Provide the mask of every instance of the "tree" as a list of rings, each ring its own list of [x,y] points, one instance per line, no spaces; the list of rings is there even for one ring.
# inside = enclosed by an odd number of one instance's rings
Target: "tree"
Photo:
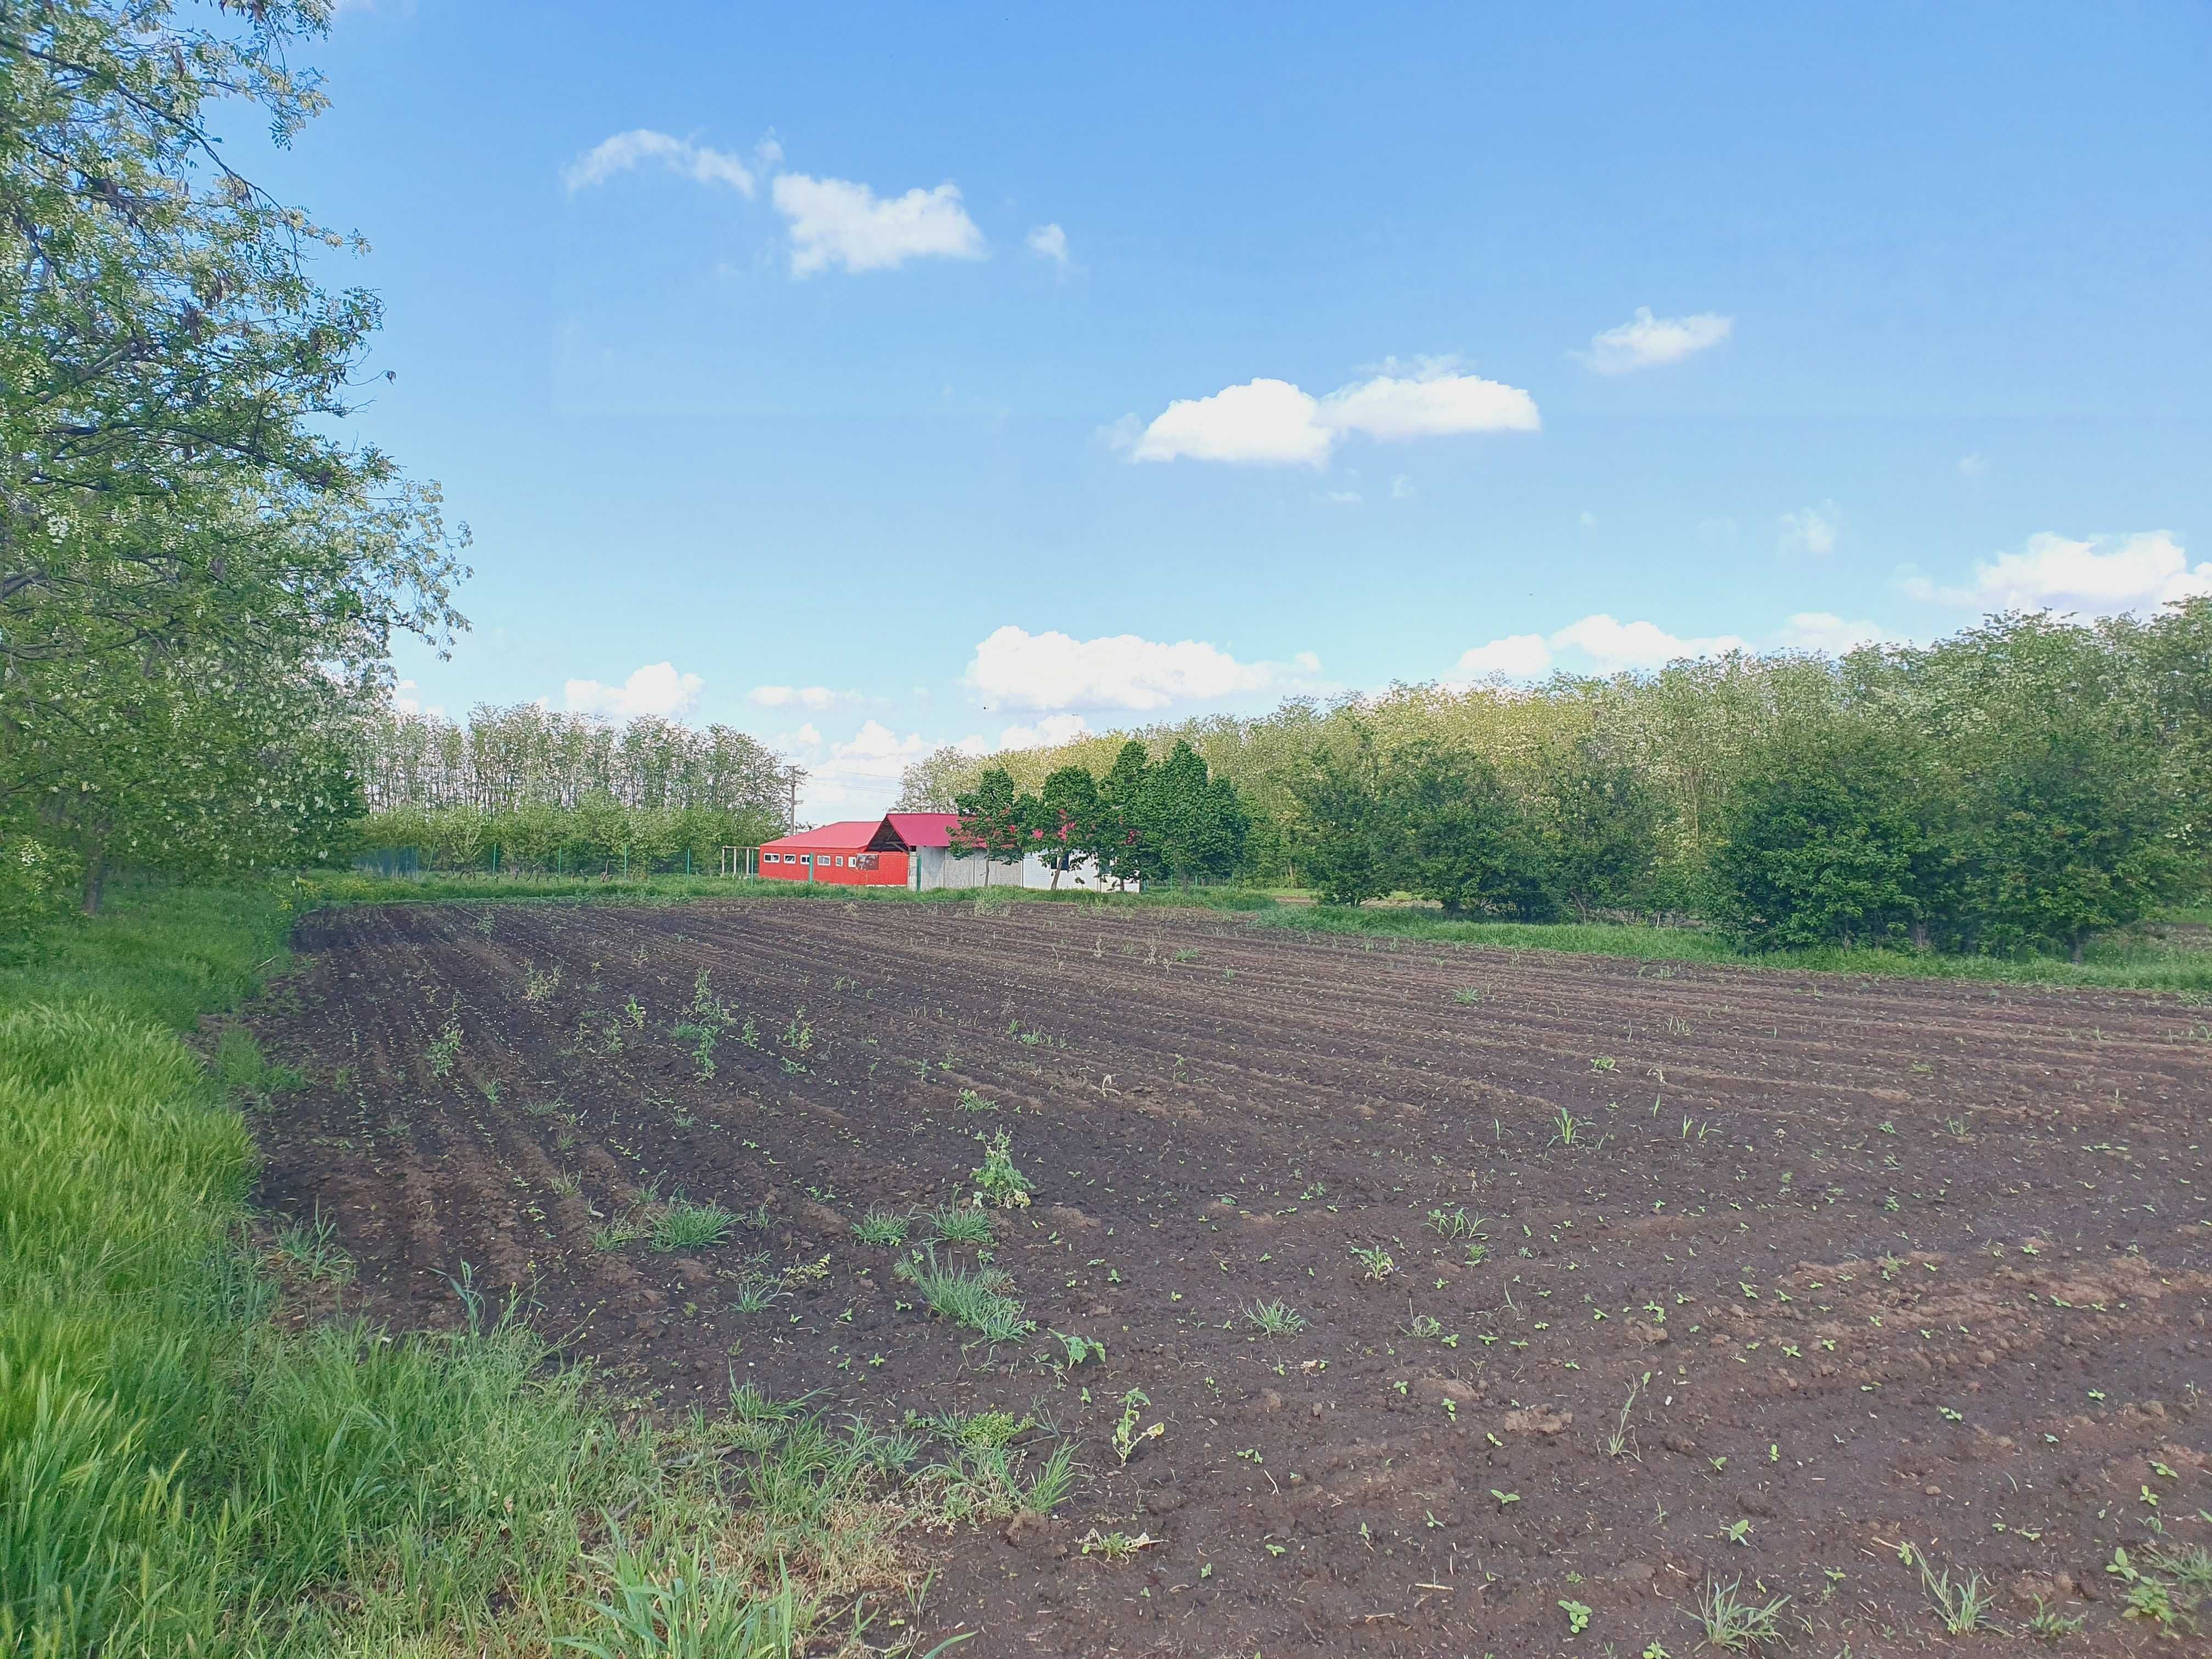
[[[1182,882],[1226,879],[1241,859],[1248,821],[1233,787],[1226,780],[1212,778],[1206,763],[1188,743],[1177,740],[1165,761],[1150,770],[1140,796],[1141,861],[1152,873]]]
[[[1080,766],[1066,766],[1048,775],[1037,797],[1022,799],[1034,802],[1026,823],[1049,858],[1053,872],[1051,886],[1055,890],[1062,875],[1082,848],[1096,842],[1099,792],[1090,773]]]
[[[388,680],[392,635],[414,632],[441,649],[464,623],[449,600],[462,570],[434,487],[408,485],[387,457],[338,434],[380,308],[366,291],[326,292],[309,272],[310,252],[345,243],[254,186],[224,161],[214,129],[235,125],[228,103],[258,106],[281,145],[323,105],[314,77],[287,65],[289,44],[327,26],[327,8],[311,0],[226,8],[220,28],[186,27],[168,0],[21,0],[0,6],[0,823],[19,836],[60,837],[80,854],[88,909],[112,857],[247,869],[316,838],[324,765],[313,758]]]
[[[1782,732],[1768,743],[1726,800],[1711,866],[1714,916],[1737,943],[1755,949],[1906,943],[1932,909],[1942,850],[1930,833],[1926,790],[1899,754],[1893,734],[1869,720],[1840,720]]]
[[[1386,805],[1381,765],[1372,731],[1363,724],[1354,724],[1351,742],[1337,749],[1316,749],[1290,788],[1299,817],[1298,860],[1306,878],[1328,904],[1355,905],[1393,891],[1402,866],[1402,826]]]
[[[956,797],[956,809],[961,817],[948,838],[955,856],[963,858],[979,852],[993,861],[1019,863],[1031,839],[1024,822],[1029,814],[1009,775],[1002,768],[986,770],[973,788]]]
[[[1645,902],[1660,851],[1658,836],[1664,812],[1657,791],[1637,768],[1602,757],[1587,740],[1572,745],[1545,768],[1536,805],[1543,880],[1556,900],[1585,921],[1598,908],[1638,908]]]
[[[1149,807],[1152,769],[1145,744],[1133,739],[1124,743],[1109,769],[1097,782],[1097,811],[1091,828],[1091,841],[1078,849],[1090,855],[1102,878],[1137,879],[1144,877],[1148,861],[1144,831]]]
[[[1397,886],[1439,902],[1447,916],[1503,912],[1527,920],[1547,920],[1553,908],[1543,883],[1540,858],[1522,805],[1490,762],[1460,750],[1425,740],[1395,757],[1387,774],[1385,807],[1405,828]]]

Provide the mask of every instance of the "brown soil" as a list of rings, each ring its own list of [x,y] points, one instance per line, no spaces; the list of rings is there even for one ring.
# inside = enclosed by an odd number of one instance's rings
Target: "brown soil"
[[[2113,1548],[2212,1542],[2212,1220],[2202,1143],[2212,1093],[2208,1011],[2154,996],[1771,973],[1295,935],[1202,913],[760,902],[635,910],[528,906],[357,909],[304,919],[295,974],[256,1023],[267,1048],[312,1079],[262,1123],[271,1211],[332,1215],[362,1272],[350,1301],[397,1323],[450,1325],[464,1262],[479,1288],[519,1287],[538,1321],[656,1409],[720,1405],[736,1380],[887,1423],[908,1410],[1028,1412],[1075,1440],[1085,1474],[1054,1521],[909,1535],[933,1565],[922,1645],[967,1629],[959,1655],[1492,1654],[1692,1652],[1705,1638],[1686,1612],[1711,1580],[1790,1599],[1782,1621],[1799,1652],[1869,1656],[1941,1644],[1934,1605],[1898,1546],[1995,1588],[1994,1618],[2017,1630],[2043,1600],[2087,1622],[2072,1650],[2135,1651],[2158,1632],[2123,1613]],[[850,1223],[968,1196],[981,1132],[1006,1130],[1036,1203],[999,1213],[996,1254],[1040,1333],[995,1352],[927,1311]],[[593,1231],[647,1188],[720,1203],[750,1219],[717,1249],[594,1249]],[[703,1082],[681,1024],[702,970],[758,1047],[729,1030]],[[731,1305],[747,1260],[764,1250],[773,1268],[828,1267],[763,1312]],[[1139,1388],[1165,1431],[1121,1466],[1110,1442],[1121,1395]],[[1108,1358],[1065,1376],[1046,1362],[1053,1329],[1103,1340]],[[1311,1322],[1295,1335],[1261,1335],[1243,1310],[1279,1298]],[[1118,1564],[1079,1550],[1092,1528],[1159,1540]],[[428,1051],[452,1018],[464,1035],[449,1076],[434,1076]],[[1486,1259],[1429,1224],[1464,1211]],[[1352,1251],[1379,1245],[1395,1268],[1380,1279]],[[559,986],[532,1000],[526,975],[559,967]]]

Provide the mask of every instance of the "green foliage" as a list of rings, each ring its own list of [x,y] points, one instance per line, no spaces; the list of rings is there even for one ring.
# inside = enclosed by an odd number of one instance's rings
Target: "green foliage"
[[[1907,942],[1930,908],[1925,876],[1933,854],[1918,781],[1898,758],[1885,732],[1869,723],[1854,721],[1778,732],[1751,763],[1727,803],[1711,867],[1713,910],[1723,928],[1741,945],[1761,949]]]
[[[386,681],[392,635],[405,631],[441,647],[460,623],[448,595],[461,570],[434,489],[407,485],[387,457],[338,430],[381,311],[366,291],[328,292],[309,275],[313,251],[349,245],[239,175],[220,141],[261,116],[282,145],[323,106],[315,76],[290,67],[289,46],[327,25],[320,3],[255,4],[196,27],[163,0],[46,0],[0,11],[0,828],[68,852],[80,867],[85,908],[97,908],[110,865],[242,872],[331,857],[361,806],[348,762],[347,730]]]

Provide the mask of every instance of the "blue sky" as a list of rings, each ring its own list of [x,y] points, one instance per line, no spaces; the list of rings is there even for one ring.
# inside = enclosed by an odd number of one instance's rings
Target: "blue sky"
[[[409,697],[457,715],[478,700],[670,713],[745,726],[813,769],[810,818],[878,811],[914,753],[1411,680],[1648,665],[1679,651],[1935,636],[2008,603],[2110,613],[2212,587],[2212,14],[2201,5],[1122,9],[1090,17],[967,9],[350,3],[316,52],[335,106],[283,157],[236,137],[258,175],[374,246],[325,275],[380,290],[389,319],[374,366],[397,373],[359,421],[474,527],[469,634],[448,663],[404,653]]]

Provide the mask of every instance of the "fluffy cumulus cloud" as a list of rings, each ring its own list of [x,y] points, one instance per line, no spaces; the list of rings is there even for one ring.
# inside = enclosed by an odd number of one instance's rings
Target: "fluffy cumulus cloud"
[[[1488,678],[1534,678],[1559,665],[1561,658],[1599,673],[1658,668],[1680,659],[1716,656],[1748,648],[1747,641],[1733,635],[1676,637],[1647,620],[1622,623],[1608,614],[1598,613],[1584,617],[1547,636],[1530,634],[1507,636],[1464,652],[1451,679],[1460,684]]]
[[[772,738],[770,744],[793,760],[806,774],[801,787],[800,817],[811,823],[874,817],[887,810],[896,794],[903,769],[930,751],[933,746],[916,732],[902,736],[871,717],[847,741],[829,742],[811,722]]]
[[[1035,227],[1025,237],[1025,246],[1032,252],[1049,260],[1063,272],[1071,268],[1073,263],[1066,236],[1061,226],[1055,222]]]
[[[910,259],[924,258],[982,258],[988,251],[981,233],[965,210],[959,189],[949,181],[928,191],[916,187],[896,198],[879,198],[865,184],[787,172],[774,179],[770,199],[787,221],[792,241],[790,270],[801,277],[840,265],[850,274],[896,268]]]
[[[1778,522],[1779,548],[1784,553],[1817,557],[1825,556],[1835,551],[1842,526],[1842,515],[1834,501],[1781,515]]]
[[[1727,340],[1732,330],[1732,318],[1710,313],[1673,318],[1657,318],[1649,307],[1639,307],[1631,320],[1594,335],[1589,349],[1572,354],[1596,373],[1613,374],[1677,362]]]
[[[666,661],[636,668],[621,685],[611,685],[592,679],[570,679],[564,685],[564,700],[567,709],[622,720],[646,714],[672,719],[684,716],[696,708],[704,682],[696,673],[680,672]]]
[[[1101,708],[1140,711],[1262,690],[1279,684],[1284,674],[1279,665],[1241,662],[1211,644],[1195,640],[1168,644],[1127,635],[1080,641],[1057,630],[1033,635],[1015,625],[1000,627],[978,645],[964,678],[972,690],[994,705],[1048,711]]]
[[[750,198],[757,191],[756,173],[737,155],[651,129],[638,129],[611,136],[570,163],[563,171],[563,183],[571,193],[604,183],[611,178],[647,165],[657,165],[702,183],[726,185]]]
[[[748,700],[757,706],[771,708],[799,708],[818,712],[854,705],[862,701],[860,692],[841,691],[821,686],[794,687],[787,685],[764,685],[753,688],[748,694]]]
[[[1128,447],[1133,461],[1166,461],[1180,459],[1270,465],[1323,465],[1343,438],[1356,433],[1381,441],[1498,431],[1535,431],[1541,426],[1537,407],[1528,392],[1458,371],[1448,360],[1425,360],[1407,368],[1388,363],[1382,372],[1316,398],[1291,382],[1262,377],[1201,398],[1176,400],[1135,434]]]
[[[1906,580],[1906,591],[1916,598],[1984,610],[2044,610],[2098,616],[2151,611],[2169,602],[2212,594],[2212,562],[2191,565],[2183,547],[2170,532],[2161,530],[2076,540],[2045,532],[2031,537],[2022,550],[1978,563],[1969,582],[1960,586],[1941,586],[1918,576]]]

